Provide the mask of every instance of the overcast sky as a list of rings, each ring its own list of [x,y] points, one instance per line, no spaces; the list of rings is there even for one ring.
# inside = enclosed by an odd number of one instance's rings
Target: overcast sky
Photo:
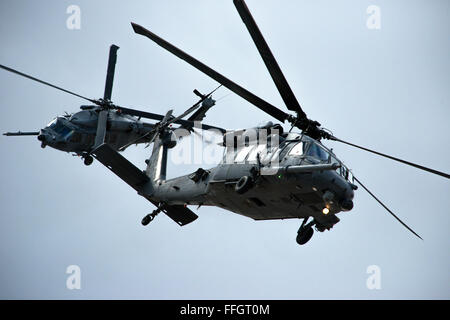
[[[190,299],[450,299],[449,180],[339,144],[326,142],[363,182],[425,240],[416,239],[361,189],[356,192],[354,210],[339,214],[341,221],[331,231],[317,232],[306,246],[298,246],[295,239],[300,220],[256,221],[214,207],[192,208],[199,216],[198,220],[182,228],[162,214],[146,227],[141,226],[140,219],[155,208],[97,161],[88,168],[76,157],[50,148],[42,149],[35,137],[1,137],[0,196],[0,298],[64,299],[97,298]],[[449,61],[450,2],[445,0],[341,1],[247,0],[248,5],[298,99],[310,118],[317,120],[343,139],[449,173],[450,65]],[[120,46],[112,99],[118,104],[163,114],[171,107],[177,115],[198,99],[191,93],[194,88],[206,93],[216,87],[217,83],[145,38],[134,34],[130,21],[141,24],[278,107],[285,107],[255,47],[231,0],[209,1],[21,1],[5,0],[0,2],[0,63],[41,78],[89,97],[100,98],[103,94],[109,46],[113,43]],[[0,70],[0,131],[33,131],[42,128],[55,116],[79,110],[82,100]],[[214,97],[224,97],[208,114],[205,122],[227,128],[252,127],[261,121],[273,119],[222,87]],[[142,169],[151,149],[133,146],[123,154]],[[81,267],[81,290],[68,290],[66,269],[70,264]],[[367,267],[377,265],[381,272],[381,290],[369,290],[366,285]],[[81,10],[81,29],[67,29],[67,7],[77,4]],[[371,4],[381,9],[380,29],[369,29],[366,22],[370,15],[366,11]],[[198,165],[175,166],[169,162],[169,177],[192,172]]]

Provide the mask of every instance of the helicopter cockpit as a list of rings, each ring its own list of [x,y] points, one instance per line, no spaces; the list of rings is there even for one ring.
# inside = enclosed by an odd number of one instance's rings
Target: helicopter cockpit
[[[225,163],[257,163],[259,160],[263,165],[276,166],[281,163],[287,165],[303,165],[335,163],[339,164],[339,168],[335,171],[346,180],[353,183],[353,178],[349,169],[337,158],[333,152],[325,147],[318,141],[306,136],[295,133],[290,133],[281,135],[269,135],[266,141],[259,141],[259,139],[252,141],[245,141],[237,145],[226,145],[223,161]]]
[[[74,131],[72,128],[67,125],[67,120],[63,117],[57,117],[50,122],[46,127],[41,130],[38,136],[38,140],[42,142],[42,147],[45,147],[46,145],[50,145],[55,148],[63,150],[63,144],[69,140]]]
[[[336,157],[332,150],[330,150],[317,141],[308,137],[302,136],[292,140],[287,139],[280,144],[280,158],[281,160],[287,157],[299,157],[299,164],[321,164],[330,163],[332,164],[337,163],[340,167],[335,171],[340,175],[353,184],[353,177],[350,170]]]
[[[61,119],[57,118],[54,118],[46,127],[52,130],[63,138],[66,139],[72,131],[72,129],[68,127],[63,123]]]

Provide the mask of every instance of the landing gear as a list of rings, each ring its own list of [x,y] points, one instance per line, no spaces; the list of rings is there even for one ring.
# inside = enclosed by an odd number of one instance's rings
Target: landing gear
[[[299,245],[303,245],[307,243],[312,237],[314,233],[313,226],[315,223],[314,219],[311,223],[307,223],[308,218],[304,218],[303,222],[298,231],[297,238],[296,236],[296,241]]]
[[[235,190],[238,194],[242,194],[248,191],[253,185],[253,179],[249,176],[242,176],[238,181],[235,186]]]
[[[89,155],[88,155],[84,157],[84,164],[87,166],[91,165],[93,162],[93,157]]]
[[[296,242],[300,245],[304,245],[305,244],[310,240],[313,235],[314,231],[312,227],[308,227],[308,228],[301,230],[303,229],[300,229],[296,238]]]
[[[159,209],[154,210],[151,214],[147,214],[141,221],[141,224],[144,226],[148,225],[161,211],[161,209],[157,208]]]
[[[149,224],[154,218],[155,217],[150,214],[149,214],[147,215],[143,218],[141,222],[143,226],[145,226]]]

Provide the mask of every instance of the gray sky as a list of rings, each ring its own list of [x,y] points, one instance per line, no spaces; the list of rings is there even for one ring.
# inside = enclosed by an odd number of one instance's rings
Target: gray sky
[[[148,227],[142,227],[139,220],[154,208],[98,162],[86,168],[78,158],[49,148],[43,149],[35,138],[8,138],[1,135],[0,244],[0,298],[41,298],[252,299],[410,299],[450,298],[449,210],[447,204],[450,188],[448,180],[342,145],[326,142],[362,181],[426,241],[417,240],[361,189],[357,191],[353,211],[339,214],[341,221],[330,231],[316,234],[305,247],[298,246],[294,240],[301,220],[256,221],[216,208],[201,207],[198,220],[182,228],[162,214]],[[265,1],[247,0],[248,5],[298,99],[310,118],[318,120],[339,137],[449,173],[450,64],[449,59],[450,1]],[[7,1],[0,1],[0,63],[9,66],[93,98],[102,97],[109,46],[114,43],[120,46],[112,99],[116,103],[163,114],[171,107],[179,114],[198,99],[191,93],[194,88],[206,93],[218,84],[147,39],[132,33],[130,20],[143,25],[271,103],[283,108],[283,103],[231,0],[207,1]],[[77,111],[82,100],[0,70],[0,131],[35,130],[42,128],[56,115]],[[208,113],[207,123],[229,128],[243,128],[271,118],[232,93],[222,100]],[[67,290],[65,270],[70,264],[81,267],[81,290]],[[81,30],[68,30],[66,9],[71,3],[81,7]],[[366,287],[367,269],[372,264],[381,268],[381,290],[370,290]],[[377,5],[381,10],[381,30],[369,30],[366,25],[368,5]],[[132,146],[124,155],[141,168],[151,149]],[[186,173],[198,167],[169,165],[169,176]],[[216,97],[230,93],[222,87]]]

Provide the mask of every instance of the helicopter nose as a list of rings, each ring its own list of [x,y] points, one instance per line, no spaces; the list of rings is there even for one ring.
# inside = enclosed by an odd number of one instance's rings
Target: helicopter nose
[[[45,141],[45,135],[43,134],[39,134],[37,137],[38,140],[42,142]]]
[[[352,184],[349,184],[345,193],[344,199],[340,202],[341,209],[344,211],[349,211],[353,209],[354,204],[352,200],[353,200],[354,196],[354,189]]]
[[[353,208],[353,204],[354,205],[352,200],[346,199],[341,202],[341,207],[343,211],[349,211]]]

